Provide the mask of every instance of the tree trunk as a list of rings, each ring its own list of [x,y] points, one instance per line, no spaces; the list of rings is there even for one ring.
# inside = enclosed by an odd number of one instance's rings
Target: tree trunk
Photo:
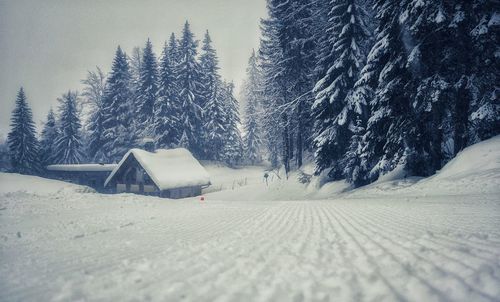
[[[298,108],[298,121],[296,149],[297,149],[296,154],[296,158],[297,168],[299,168],[302,166],[303,156],[303,132],[305,127],[304,126],[302,115],[302,103],[299,103]]]
[[[286,114],[282,114],[283,126],[283,162],[285,169],[286,176],[288,179],[288,174],[290,170],[289,160],[290,158],[290,146],[289,131],[288,126],[289,128],[288,122],[288,118]]]

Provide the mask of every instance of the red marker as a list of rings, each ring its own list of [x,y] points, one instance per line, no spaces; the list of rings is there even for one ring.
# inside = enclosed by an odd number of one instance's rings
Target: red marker
[[[200,201],[204,201],[205,200],[204,196],[201,196],[200,199]]]

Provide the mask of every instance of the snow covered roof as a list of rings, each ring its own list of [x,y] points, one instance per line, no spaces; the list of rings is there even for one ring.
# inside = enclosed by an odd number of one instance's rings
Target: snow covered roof
[[[118,165],[116,164],[59,164],[55,165],[50,165],[46,167],[47,170],[52,171],[78,172],[106,172],[106,171],[110,172],[114,170]]]
[[[126,161],[129,156],[134,156],[160,190],[165,190],[184,187],[210,185],[210,180],[209,175],[203,166],[199,162],[187,149],[181,148],[175,149],[161,149],[151,152],[139,149],[131,149],[122,159],[106,180],[105,187],[111,181],[122,165]]]

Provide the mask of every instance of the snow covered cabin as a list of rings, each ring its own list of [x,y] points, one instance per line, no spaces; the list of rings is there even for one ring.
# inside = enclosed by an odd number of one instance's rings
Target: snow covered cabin
[[[162,197],[173,198],[182,198],[200,195],[202,188],[206,187],[210,185],[210,181],[208,173],[193,155],[187,150],[183,148],[175,149],[161,149],[151,152],[139,149],[131,149],[122,159],[108,177],[104,184],[104,188],[111,188],[116,192],[130,192],[143,194],[158,195]]]
[[[54,165],[50,165],[46,167],[48,177],[79,184],[89,186],[99,191],[104,191],[104,182],[110,174],[117,166],[117,164],[56,164]]]

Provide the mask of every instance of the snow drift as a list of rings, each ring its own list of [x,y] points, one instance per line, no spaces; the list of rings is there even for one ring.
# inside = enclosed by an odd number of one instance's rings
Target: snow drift
[[[388,181],[380,180],[372,184],[350,192],[351,195],[370,194],[392,194],[396,193],[400,194],[423,195],[444,195],[448,194],[453,195],[488,194],[500,194],[500,135],[470,146],[458,153],[456,157],[449,162],[439,171],[434,175],[427,178],[419,178],[415,177],[405,178],[395,178],[387,177]],[[405,173],[397,173],[401,176]]]
[[[5,194],[10,193],[21,192],[38,195],[50,195],[62,193],[68,194],[73,193],[85,193],[96,192],[92,188],[61,181],[34,176],[11,173],[0,173],[0,194]]]

